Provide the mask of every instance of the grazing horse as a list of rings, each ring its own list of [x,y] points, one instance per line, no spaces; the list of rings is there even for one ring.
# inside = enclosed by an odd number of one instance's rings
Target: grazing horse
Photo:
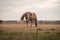
[[[32,26],[33,20],[35,24],[35,27],[37,27],[37,17],[35,13],[27,12],[26,12],[22,15],[21,20],[21,21],[24,20],[24,16],[25,17],[27,25],[28,28],[28,23],[30,20],[31,24],[31,28]]]

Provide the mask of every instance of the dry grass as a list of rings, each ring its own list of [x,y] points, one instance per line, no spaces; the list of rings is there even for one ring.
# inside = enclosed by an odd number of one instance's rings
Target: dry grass
[[[4,24],[0,24],[0,40],[60,40],[60,25],[58,24],[38,24],[38,25],[37,29],[34,25],[33,23],[33,27],[30,27],[30,23],[28,28],[27,26],[26,28],[26,24],[22,23],[12,23],[8,24],[6,23],[2,23]]]
[[[11,24],[13,23],[8,24],[6,23],[2,23],[4,24],[0,24],[0,29],[4,30],[2,31],[14,32],[20,32],[24,31],[22,32],[28,31],[26,32],[32,31],[36,31],[36,29],[49,30],[60,30],[60,25],[58,24],[38,24],[38,25],[37,29],[33,23],[33,27],[30,27],[30,23],[28,28],[27,26],[26,28],[26,24],[22,23],[15,23]]]

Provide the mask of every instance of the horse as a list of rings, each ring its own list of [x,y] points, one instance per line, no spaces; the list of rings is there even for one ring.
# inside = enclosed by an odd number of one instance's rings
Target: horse
[[[24,20],[25,17],[27,25],[28,28],[28,23],[30,20],[31,24],[31,28],[32,26],[32,24],[34,20],[35,26],[36,28],[37,26],[37,17],[35,13],[27,12],[25,12],[21,17],[21,21]]]

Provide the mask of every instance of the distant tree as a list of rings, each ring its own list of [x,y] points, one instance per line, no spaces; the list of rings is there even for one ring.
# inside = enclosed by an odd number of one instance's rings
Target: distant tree
[[[55,23],[60,24],[60,21],[56,21]]]
[[[0,20],[0,24],[2,24],[2,20]]]

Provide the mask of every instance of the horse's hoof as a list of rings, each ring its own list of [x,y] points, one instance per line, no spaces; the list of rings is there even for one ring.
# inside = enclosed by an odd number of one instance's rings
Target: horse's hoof
[[[35,27],[37,27],[36,25]]]

